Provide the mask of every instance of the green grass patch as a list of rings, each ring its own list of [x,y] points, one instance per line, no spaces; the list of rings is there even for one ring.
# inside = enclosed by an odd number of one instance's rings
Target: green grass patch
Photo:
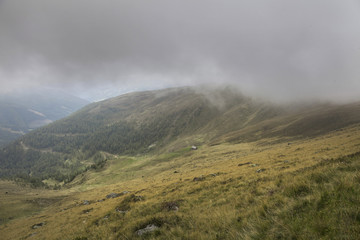
[[[285,191],[277,194],[279,198],[286,199],[286,205],[281,208],[272,207],[267,209],[266,213],[262,215],[261,219],[255,220],[252,224],[256,230],[246,235],[253,239],[357,239],[360,235],[360,182],[354,181],[358,176],[357,172],[350,169],[357,169],[360,164],[360,156],[353,156],[332,161],[327,164],[323,164],[303,174],[299,174],[290,180],[282,182]],[[330,165],[334,162],[340,162],[342,166],[334,165]]]

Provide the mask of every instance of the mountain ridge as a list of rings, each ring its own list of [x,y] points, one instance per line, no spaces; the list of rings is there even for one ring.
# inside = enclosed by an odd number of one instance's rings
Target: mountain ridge
[[[4,94],[0,96],[0,146],[3,146],[8,143],[36,128],[43,126],[68,115],[89,103],[89,102],[71,95],[57,90],[49,89],[37,89],[36,91],[32,90],[28,92],[16,92],[9,94]]]
[[[215,89],[203,92],[196,89],[183,88],[135,93],[88,105],[70,116],[29,133],[0,151],[1,176],[0,185],[0,233],[7,239],[26,239],[34,236],[39,239],[180,239],[184,238],[195,239],[340,239],[345,237],[356,240],[359,232],[359,210],[360,130],[359,103],[348,104],[276,105],[255,100],[226,89]],[[139,236],[149,226],[156,226],[155,231]]]
[[[26,179],[37,179],[38,183],[48,178],[55,178],[60,182],[69,182],[78,174],[86,170],[90,166],[102,165],[106,159],[103,153],[124,155],[164,153],[171,152],[194,145],[215,144],[226,142],[246,142],[258,140],[264,138],[272,138],[285,137],[280,141],[289,141],[296,138],[303,138],[315,136],[360,122],[360,103],[355,103],[341,106],[333,105],[316,105],[310,108],[289,111],[287,106],[276,105],[252,99],[228,87],[220,89],[204,89],[184,87],[160,90],[130,93],[99,102],[89,104],[70,116],[31,132],[4,149],[0,153],[0,162],[5,167],[1,169],[0,176],[5,177],[21,176]]]

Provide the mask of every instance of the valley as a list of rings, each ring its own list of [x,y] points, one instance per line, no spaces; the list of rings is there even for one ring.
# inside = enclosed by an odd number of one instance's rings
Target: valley
[[[71,116],[34,131],[1,150],[1,172],[3,179],[0,183],[0,234],[5,239],[255,239],[332,239],[337,238],[356,239],[360,232],[359,224],[360,184],[360,116],[358,103],[343,105],[319,104],[309,107],[294,107],[278,106],[245,97],[227,89],[204,93],[190,88],[180,88],[128,94],[87,106]]]
[[[227,0],[168,1],[154,0],[88,1],[0,0],[0,240],[360,240],[360,234],[360,13],[360,0],[347,1]]]
[[[136,231],[150,224],[156,225],[158,229],[144,237],[160,239],[180,239],[184,237],[188,239],[272,239],[281,236],[285,238],[295,237],[306,238],[311,236],[324,237],[345,235],[352,240],[359,232],[358,224],[359,214],[355,207],[359,202],[359,177],[360,157],[358,153],[360,142],[360,125],[355,125],[317,137],[288,142],[276,143],[276,139],[264,139],[249,143],[206,145],[199,146],[198,151],[187,148],[171,154],[132,156],[107,155],[108,160],[104,169],[88,171],[76,177],[66,188],[59,190],[25,190],[33,194],[23,196],[22,204],[26,210],[28,202],[36,202],[44,198],[54,202],[22,217],[8,221],[0,229],[2,235],[9,239],[130,239],[138,237]],[[325,194],[335,194],[339,183],[341,188],[354,189],[340,197],[350,197],[340,202],[325,202],[321,214],[328,214],[335,203],[340,214],[345,214],[344,222],[333,224],[337,217],[333,214],[324,220],[321,216],[313,215],[310,220],[307,211],[315,211],[323,199]],[[2,202],[13,201],[11,197],[4,195],[2,184]],[[124,194],[115,198],[105,198],[112,192]],[[323,232],[312,224],[324,225],[329,229]],[[302,206],[303,218],[294,210]],[[44,226],[33,229],[32,225],[45,222]],[[36,191],[49,192],[47,197]],[[19,207],[8,204],[15,209]],[[138,201],[133,198],[138,197]]]
[[[89,103],[88,101],[71,95],[61,91],[53,89],[48,89],[38,87],[40,88],[23,91],[16,91],[10,94],[0,93],[0,147],[5,145],[13,141],[34,129],[44,126],[52,122],[67,116]]]

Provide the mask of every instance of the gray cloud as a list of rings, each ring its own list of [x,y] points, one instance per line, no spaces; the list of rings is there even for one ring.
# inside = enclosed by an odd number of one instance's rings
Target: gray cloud
[[[151,88],[198,83],[225,83],[238,85],[243,91],[279,100],[312,99],[326,99],[349,100],[357,99],[360,95],[360,4],[358,0],[308,0],[304,1],[286,0],[225,0],[221,1],[215,0],[124,0],[120,1],[110,0],[66,0],[58,1],[36,0],[2,0],[0,4],[0,80],[3,89],[40,84],[59,86],[66,88],[89,89],[104,85],[126,86],[126,88]]]

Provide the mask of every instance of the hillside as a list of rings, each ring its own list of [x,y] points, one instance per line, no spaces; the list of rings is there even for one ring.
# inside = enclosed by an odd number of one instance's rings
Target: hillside
[[[360,104],[353,104],[338,106],[326,104],[314,105],[309,108],[293,108],[289,111],[289,106],[281,106],[254,100],[228,88],[219,90],[211,89],[179,88],[133,93],[127,94],[97,103],[90,104],[71,116],[44,127],[31,132],[7,147],[0,152],[0,162],[2,166],[0,173],[0,177],[19,177],[30,180],[34,183],[41,184],[47,179],[55,179],[57,183],[69,182],[78,174],[90,168],[98,168],[106,164],[107,154],[132,155],[149,153],[156,154],[175,151],[192,145],[217,144],[224,142],[247,142],[267,138],[283,137],[281,141],[289,141],[300,138],[312,137],[345,127],[360,122]]]
[[[37,89],[39,90],[28,92],[15,92],[11,94],[4,94],[0,95],[0,146],[2,146],[29,132],[33,129],[40,127],[67,116],[89,103],[90,102],[60,91],[49,89]]]
[[[118,97],[89,105],[68,117],[33,131],[0,151],[1,177],[17,181],[0,180],[0,234],[5,239],[253,239],[356,239],[360,232],[359,224],[360,184],[358,172],[360,168],[360,103],[342,105],[326,104],[298,105],[276,105],[249,98],[229,88],[211,89],[178,88],[126,94]],[[30,188],[34,186],[45,186],[55,189]],[[192,150],[191,145],[196,145],[198,149]]]
[[[204,145],[194,152],[187,148],[171,153],[157,155],[137,156],[108,155],[108,160],[102,169],[91,169],[78,176],[62,190],[33,189],[8,182],[0,182],[0,214],[3,224],[0,225],[0,233],[3,239],[175,239],[351,239],[357,239],[360,232],[359,224],[360,184],[359,178],[360,162],[359,152],[360,138],[360,125],[359,124],[311,138],[275,143],[274,139],[263,139],[248,143]]]
[[[281,108],[273,107],[261,102],[254,101],[228,89],[200,91],[195,89],[181,88],[127,94],[101,102],[91,104],[71,116],[39,129],[31,132],[3,150],[0,154],[0,160],[3,167],[0,172],[1,177],[18,176],[25,178],[35,178],[43,180],[49,177],[55,178],[60,182],[64,180],[68,181],[91,165],[100,164],[106,159],[102,153],[119,154],[135,154],[159,151],[171,151],[194,144],[204,144],[217,137],[234,130],[243,128],[273,117],[281,112]]]

